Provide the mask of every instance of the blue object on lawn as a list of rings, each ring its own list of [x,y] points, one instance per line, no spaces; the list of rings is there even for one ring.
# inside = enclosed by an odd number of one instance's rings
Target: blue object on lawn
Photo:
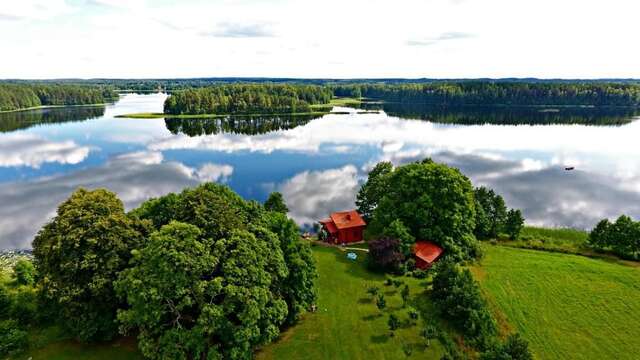
[[[351,252],[350,251],[347,255],[347,259],[348,258],[351,260],[355,260],[357,259],[357,255],[355,253]]]

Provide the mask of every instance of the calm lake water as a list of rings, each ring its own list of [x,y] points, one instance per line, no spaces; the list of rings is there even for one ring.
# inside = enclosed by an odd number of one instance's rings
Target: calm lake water
[[[353,208],[355,195],[370,168],[379,161],[388,160],[400,164],[429,157],[459,168],[470,177],[476,186],[485,185],[495,189],[504,196],[509,206],[521,208],[529,224],[588,228],[604,217],[618,217],[622,212],[640,219],[640,123],[632,112],[598,114],[591,110],[509,110],[490,112],[482,109],[446,110],[387,106],[379,113],[364,113],[360,110],[340,108],[350,114],[332,114],[317,118],[294,118],[227,120],[210,120],[118,119],[114,115],[137,112],[160,112],[166,95],[126,95],[116,104],[102,108],[57,109],[0,116],[0,248],[27,248],[40,227],[55,214],[57,205],[78,187],[96,188],[104,187],[116,192],[129,210],[145,200],[207,181],[227,184],[245,198],[263,201],[272,190],[282,191],[290,210],[290,215],[301,225],[310,224],[332,211]],[[541,118],[547,125],[526,125]],[[490,125],[493,120],[515,125]],[[584,121],[611,125],[580,125]],[[575,166],[575,171],[564,171],[565,166]]]

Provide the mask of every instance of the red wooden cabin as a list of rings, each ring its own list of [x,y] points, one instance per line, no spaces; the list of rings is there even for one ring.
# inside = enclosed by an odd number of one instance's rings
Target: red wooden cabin
[[[441,247],[434,243],[429,241],[417,241],[414,247],[414,251],[416,263],[416,267],[423,270],[428,269],[440,258],[444,250]]]
[[[351,243],[363,241],[363,234],[366,224],[360,215],[354,210],[351,211],[337,212],[332,213],[328,219],[321,220],[320,223],[325,233],[325,240],[330,243],[339,244]]]

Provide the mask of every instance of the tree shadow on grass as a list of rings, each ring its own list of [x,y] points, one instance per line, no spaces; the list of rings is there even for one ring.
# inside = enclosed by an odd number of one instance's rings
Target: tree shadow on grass
[[[380,313],[376,314],[372,314],[365,316],[362,317],[362,320],[367,321],[371,321],[376,319],[382,316],[382,314],[378,314]]]
[[[374,301],[370,298],[364,297],[365,298],[360,298],[358,301],[359,304],[369,304],[373,302]]]
[[[387,335],[383,334],[381,335],[372,335],[371,337],[371,341],[376,344],[380,344],[385,343],[389,340],[389,337]]]

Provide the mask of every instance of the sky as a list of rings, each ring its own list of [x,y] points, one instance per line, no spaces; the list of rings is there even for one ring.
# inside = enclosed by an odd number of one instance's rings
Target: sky
[[[0,5],[0,78],[126,78],[239,77],[352,78],[476,78],[480,77],[597,78],[640,78],[640,53],[637,16],[640,12],[640,2],[633,0],[329,0],[318,1],[298,0],[181,0],[1,0]]]

